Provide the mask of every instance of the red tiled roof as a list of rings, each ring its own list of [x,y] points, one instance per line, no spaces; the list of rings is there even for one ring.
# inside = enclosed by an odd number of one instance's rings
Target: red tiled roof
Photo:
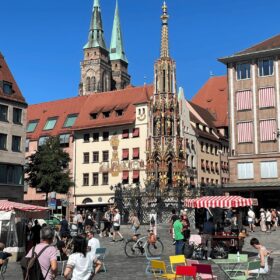
[[[129,87],[123,90],[114,91],[99,93],[94,93],[89,95],[73,128],[74,130],[78,130],[96,127],[96,128],[100,127],[117,126],[135,122],[135,108],[134,104],[144,103],[148,101],[153,92],[153,86],[144,86],[142,87]],[[102,112],[105,112],[109,110],[115,110],[119,108],[124,108],[123,115],[118,117],[115,112],[111,111],[110,117],[106,118],[103,116]],[[99,112],[97,118],[93,120],[90,116],[90,113],[94,112],[96,113]]]
[[[45,135],[53,136],[72,131],[72,128],[63,128],[64,123],[68,115],[77,113],[79,114],[83,105],[88,98],[88,96],[80,96],[78,97],[70,98],[48,102],[41,103],[33,105],[30,105],[27,109],[27,122],[34,120],[40,120],[34,132],[32,133],[27,133],[27,138],[32,139],[38,139],[40,136]],[[45,131],[43,129],[46,123],[47,119],[52,117],[58,117],[58,119],[54,129]]]
[[[247,54],[262,51],[270,50],[280,48],[280,34],[278,34],[264,41],[244,50],[237,53],[234,55]]]
[[[192,99],[192,103],[196,104],[205,109],[211,114],[213,118],[212,120],[216,127],[221,127],[228,126],[228,85],[226,76],[220,76],[218,77],[211,77],[195,95]]]
[[[130,87],[123,90],[98,93],[93,93],[89,95],[42,103],[29,106],[27,110],[27,121],[39,120],[37,127],[33,133],[27,133],[27,138],[36,140],[41,136],[52,136],[83,129],[99,127],[116,126],[135,122],[135,108],[134,104],[145,102],[147,102],[153,91],[153,86],[145,86],[143,87]],[[79,114],[72,128],[63,128],[64,123],[68,115],[72,114]],[[43,129],[47,120],[52,117],[58,117],[57,123],[53,129],[45,131]],[[117,116],[114,111],[111,113],[109,118],[104,118],[102,112],[120,108],[124,108],[123,116]],[[94,112],[99,112],[97,119],[91,119],[90,114]]]
[[[4,93],[2,87],[0,87],[0,98],[4,98],[9,100],[25,103],[25,100],[13,76],[5,60],[3,55],[0,52],[0,82],[6,81],[12,84],[12,88],[13,92],[11,95],[8,95]]]

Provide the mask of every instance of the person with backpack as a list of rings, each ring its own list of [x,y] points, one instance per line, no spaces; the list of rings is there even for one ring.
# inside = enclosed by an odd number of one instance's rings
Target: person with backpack
[[[32,248],[28,253],[21,263],[24,275],[24,280],[51,280],[56,278],[58,265],[57,264],[57,249],[53,246],[51,246],[54,238],[54,232],[52,228],[48,226],[42,228],[40,233],[41,237],[41,242]]]

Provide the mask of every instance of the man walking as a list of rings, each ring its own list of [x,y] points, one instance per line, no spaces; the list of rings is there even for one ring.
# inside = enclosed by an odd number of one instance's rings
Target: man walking
[[[211,217],[204,223],[203,228],[203,242],[205,247],[207,247],[207,258],[208,260],[212,258],[210,258],[212,246],[212,235],[213,235],[215,231],[215,227],[213,221],[213,217]]]
[[[174,233],[175,245],[175,255],[181,255],[183,252],[184,240],[183,229],[183,225],[180,219],[178,218],[173,224]]]

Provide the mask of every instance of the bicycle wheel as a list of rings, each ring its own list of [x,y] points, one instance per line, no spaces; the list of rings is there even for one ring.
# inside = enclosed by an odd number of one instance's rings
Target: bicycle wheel
[[[126,256],[129,257],[137,257],[143,255],[144,250],[136,241],[132,240],[128,240],[126,243],[124,248]]]
[[[151,256],[161,256],[161,254],[162,254],[164,250],[164,246],[161,240],[158,238],[154,244],[147,244],[147,247],[148,251]]]

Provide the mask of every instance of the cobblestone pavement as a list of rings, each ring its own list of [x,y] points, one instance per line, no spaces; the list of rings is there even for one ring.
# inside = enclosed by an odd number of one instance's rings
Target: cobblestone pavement
[[[110,243],[110,238],[100,238],[101,246],[108,248],[108,254],[106,257],[105,262],[108,270],[107,273],[102,272],[95,276],[95,279],[100,280],[115,280],[120,279],[124,280],[141,279],[153,279],[152,277],[145,274],[146,262],[145,257],[131,258],[127,258],[124,252],[124,242],[120,242]],[[251,233],[249,237],[245,241],[245,246],[242,250],[251,254],[257,253],[250,247],[249,242],[251,237],[257,237],[268,249],[273,250],[274,263],[272,273],[269,277],[269,279],[278,280],[280,276],[280,245],[279,241],[280,235],[280,230],[269,234],[259,232]],[[165,247],[163,256],[163,260],[168,261],[168,256],[174,254],[174,247],[171,241],[167,226],[163,225],[159,227],[159,233]],[[22,279],[20,267],[18,263],[9,263],[7,271],[5,275],[5,280],[14,279]],[[129,238],[130,234],[130,230],[126,225],[121,228],[125,238]],[[218,267],[214,266],[214,271],[218,278],[219,279],[224,279],[224,276]],[[145,225],[140,228],[140,234],[146,234],[148,229]],[[62,277],[57,277],[58,280],[65,279]]]

